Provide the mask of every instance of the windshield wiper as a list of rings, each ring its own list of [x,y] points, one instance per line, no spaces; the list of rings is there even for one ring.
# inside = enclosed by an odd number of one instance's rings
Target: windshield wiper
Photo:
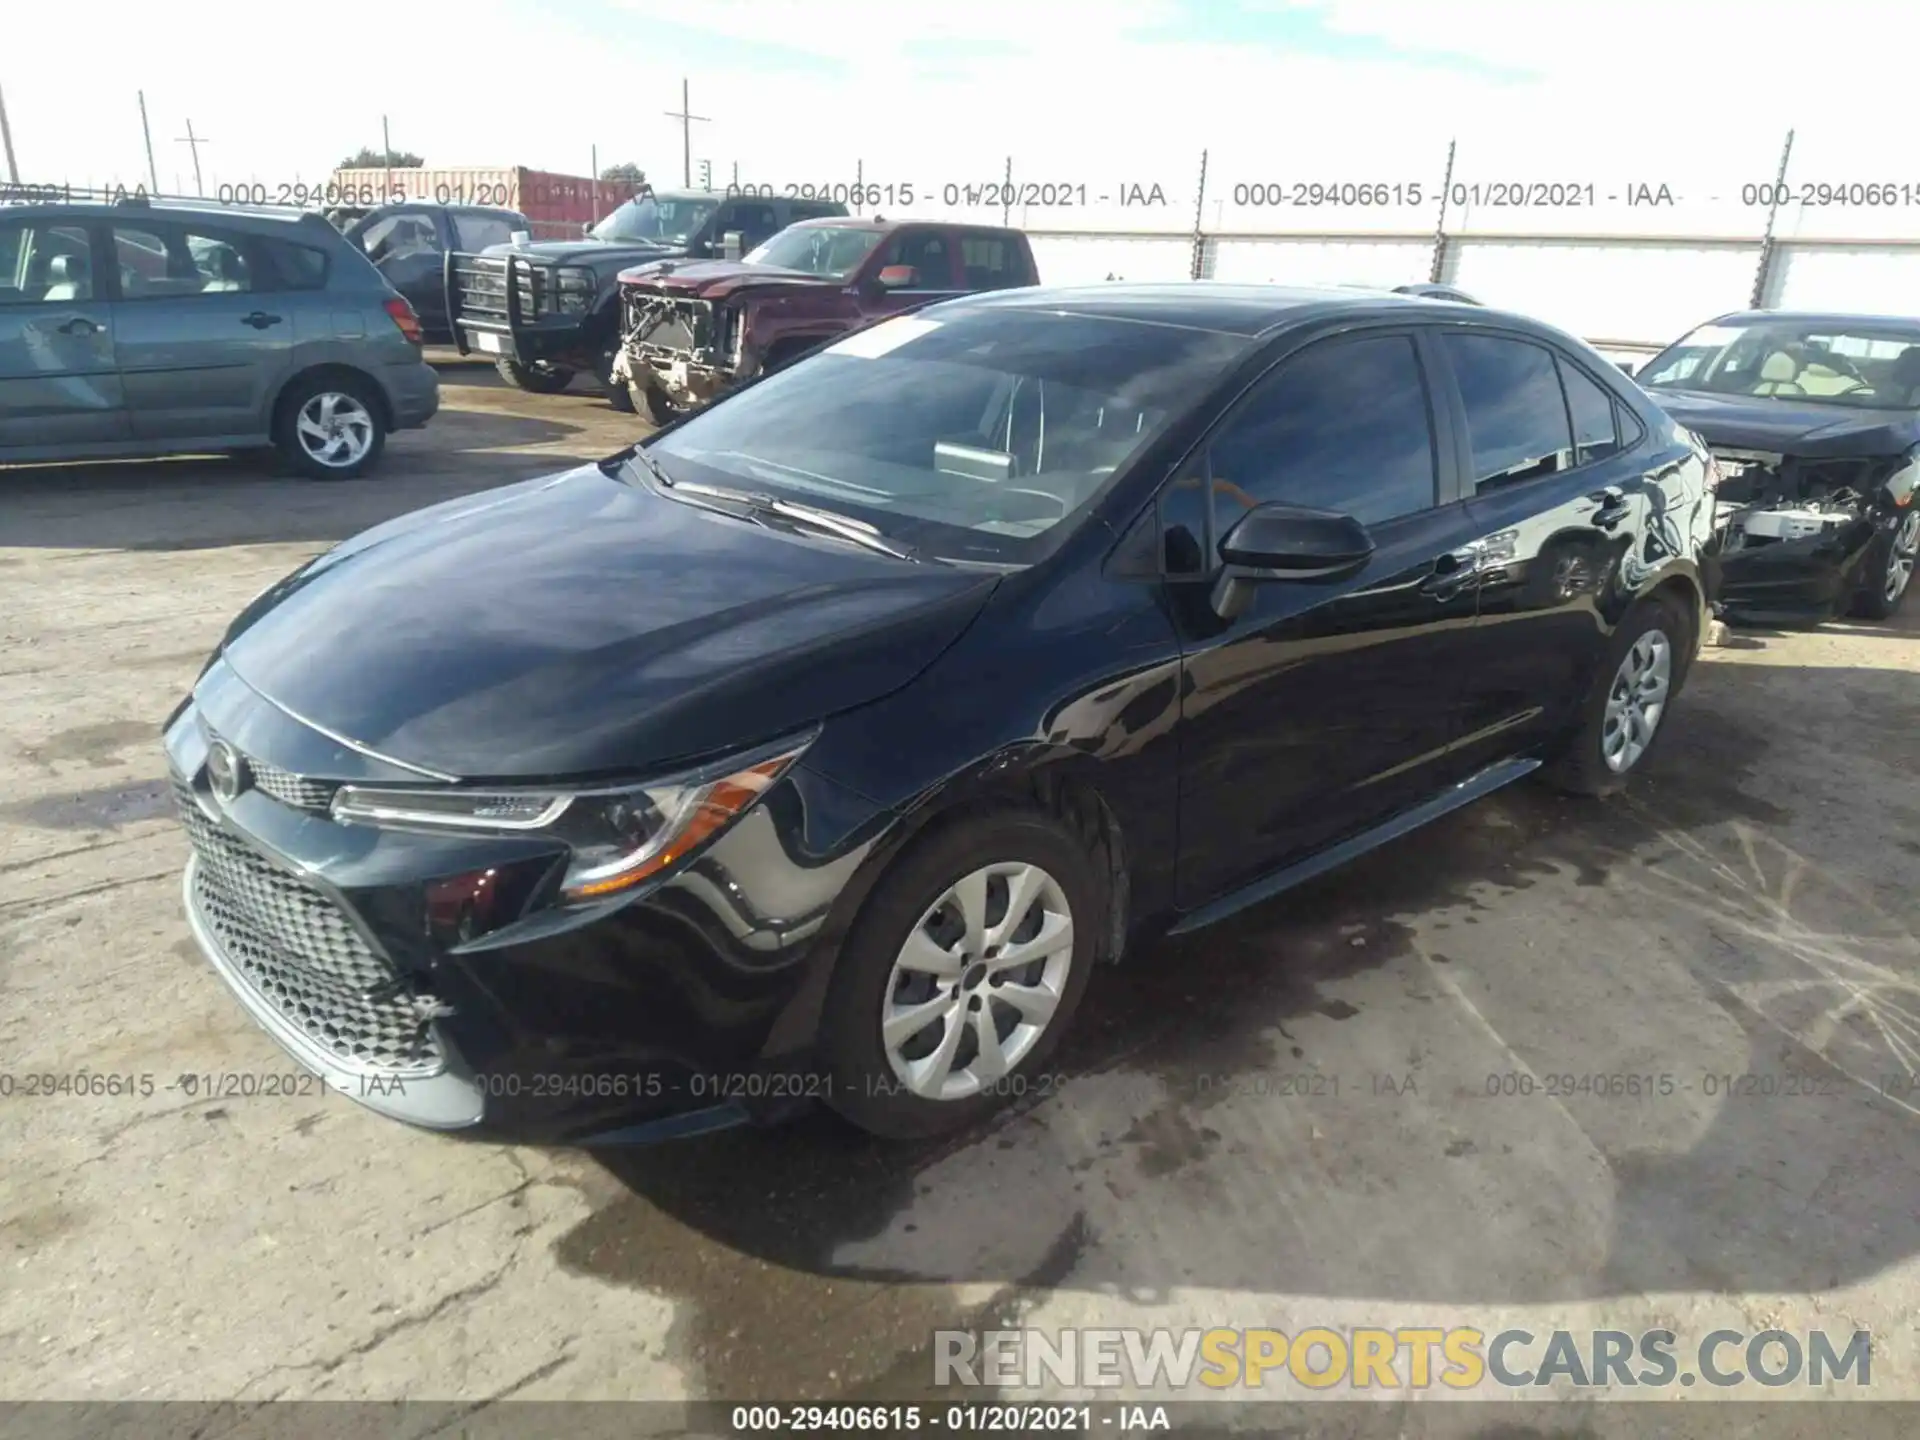
[[[776,516],[800,526],[824,532],[897,559],[919,561],[918,551],[897,547],[884,539],[876,527],[847,516],[767,495],[692,482],[667,479],[666,483],[677,492],[742,505],[753,517]],[[647,463],[656,477],[664,476],[657,464],[648,457]]]
[[[675,481],[653,457],[646,453],[645,449],[636,445],[630,458],[639,464],[659,483],[669,488],[677,488],[680,482]]]

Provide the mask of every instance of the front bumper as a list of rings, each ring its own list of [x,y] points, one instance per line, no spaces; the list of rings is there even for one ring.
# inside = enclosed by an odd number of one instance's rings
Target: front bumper
[[[202,952],[250,1016],[300,1064],[347,1098],[410,1125],[524,1141],[585,1144],[649,1138],[746,1120],[772,1120],[829,1094],[810,1066],[812,1031],[806,998],[819,996],[835,949],[830,914],[861,853],[816,855],[817,829],[865,803],[798,766],[731,830],[652,889],[590,907],[556,907],[550,898],[565,856],[538,839],[407,834],[333,822],[324,803],[337,783],[392,779],[377,760],[349,750],[270,706],[218,661],[165,734],[177,798],[193,849],[183,887],[188,920]],[[212,793],[205,762],[216,735],[249,758],[254,782],[227,801]]]

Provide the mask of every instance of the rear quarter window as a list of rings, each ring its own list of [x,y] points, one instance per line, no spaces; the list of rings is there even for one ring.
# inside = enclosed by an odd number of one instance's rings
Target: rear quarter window
[[[318,290],[326,287],[332,262],[326,252],[318,248],[278,239],[267,239],[260,242],[277,288],[284,290]]]

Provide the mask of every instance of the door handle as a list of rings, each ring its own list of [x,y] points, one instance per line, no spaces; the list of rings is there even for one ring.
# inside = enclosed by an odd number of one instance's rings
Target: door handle
[[[85,335],[99,334],[104,328],[86,316],[74,316],[56,328],[61,332],[70,336]]]
[[[264,329],[274,324],[281,323],[283,316],[257,310],[241,318],[241,323],[249,325],[257,329]]]

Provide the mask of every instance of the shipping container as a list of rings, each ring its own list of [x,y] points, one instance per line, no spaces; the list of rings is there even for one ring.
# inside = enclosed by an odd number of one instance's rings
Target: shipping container
[[[536,234],[544,238],[574,236],[631,197],[637,188],[633,183],[513,167],[412,168],[339,169],[331,176],[329,200],[344,204],[375,204],[414,200],[430,203],[493,206],[519,211],[534,222]]]

